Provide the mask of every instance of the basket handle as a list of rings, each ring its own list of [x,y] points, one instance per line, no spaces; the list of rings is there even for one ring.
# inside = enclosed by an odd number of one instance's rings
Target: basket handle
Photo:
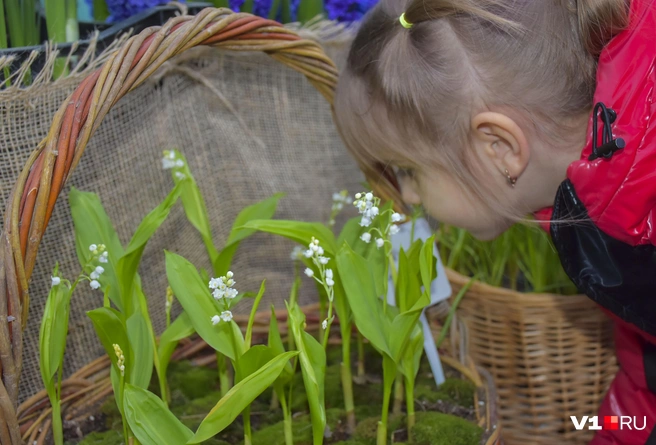
[[[195,46],[204,45],[235,51],[261,51],[301,73],[332,103],[338,72],[336,66],[325,54],[318,43],[305,39],[274,21],[243,13],[235,13],[225,8],[205,8],[195,16],[181,16],[171,19],[161,27],[151,27],[132,37],[97,70],[84,79],[62,105],[55,115],[48,134],[29,158],[12,191],[5,212],[4,230],[0,247],[0,369],[3,377],[0,381],[0,418],[9,419],[7,425],[12,437],[17,429],[15,418],[22,350],[22,330],[26,324],[29,303],[28,285],[35,264],[38,248],[58,197],[71,173],[78,163],[91,137],[111,108],[126,94],[140,85],[167,60]],[[0,436],[8,431],[0,424]],[[6,436],[0,438],[0,443],[5,443]],[[14,317],[10,324],[7,317]]]

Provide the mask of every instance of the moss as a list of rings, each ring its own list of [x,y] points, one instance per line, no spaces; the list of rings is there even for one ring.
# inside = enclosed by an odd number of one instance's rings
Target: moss
[[[200,424],[202,420],[216,404],[221,398],[220,392],[217,391],[208,393],[203,397],[192,400],[183,405],[173,406],[171,410],[175,416],[179,419],[189,428],[195,431]]]
[[[378,423],[380,419],[380,416],[375,416],[362,419],[357,424],[353,439],[361,442],[367,445],[373,445],[376,443]],[[388,419],[388,425],[387,429],[390,434],[394,431],[405,427],[405,417],[402,415],[390,415]]]
[[[182,362],[175,362],[171,363],[168,374],[168,379],[171,391],[180,390],[188,399],[194,399],[204,397],[208,391],[219,390],[219,380],[217,370],[209,368],[194,366],[187,360]]]
[[[281,420],[280,422],[265,427],[253,432],[252,445],[285,445],[284,432],[284,425]],[[305,414],[294,419],[292,428],[294,443],[296,445],[312,445],[312,429],[311,420],[309,414]],[[334,430],[338,424],[344,420],[344,411],[340,409],[326,409],[326,416],[327,425]]]
[[[449,378],[437,389],[433,383],[426,383],[418,384],[415,389],[415,399],[427,401],[433,403],[439,400],[447,401],[455,403],[464,407],[469,407],[474,405],[474,396],[476,389],[474,384],[470,381],[454,378]]]
[[[77,444],[79,445],[123,445],[123,434],[113,430],[103,432],[94,432],[84,437],[82,441]]]
[[[479,444],[482,433],[482,429],[476,425],[456,416],[433,412],[421,412],[417,414],[417,421],[412,430],[412,439],[411,443],[415,445],[434,445],[438,444],[459,445],[475,445]]]

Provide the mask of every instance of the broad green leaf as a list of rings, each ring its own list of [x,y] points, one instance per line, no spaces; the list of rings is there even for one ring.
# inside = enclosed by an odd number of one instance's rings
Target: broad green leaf
[[[161,335],[159,340],[158,351],[162,375],[166,375],[167,370],[170,359],[179,341],[194,334],[194,329],[190,319],[186,312],[182,312]]]
[[[130,343],[121,318],[121,314],[113,308],[107,308],[103,307],[86,312],[93,324],[99,339],[115,368],[118,359],[115,354],[113,345],[118,344],[121,348],[126,359],[130,356]],[[126,380],[129,378],[130,368],[131,365],[128,363],[125,370]]]
[[[212,263],[216,260],[218,253],[214,245],[209,217],[205,201],[194,177],[193,176],[186,159],[179,150],[171,150],[176,154],[176,158],[184,160],[184,165],[181,167],[176,167],[171,170],[173,180],[176,184],[180,184],[181,191],[180,198],[186,215],[188,220],[196,229],[200,234]],[[181,173],[185,176],[181,180],[176,173]]]
[[[219,309],[210,293],[208,284],[202,280],[196,268],[188,261],[179,255],[166,251],[166,271],[169,284],[180,303],[189,317],[195,331],[213,348],[234,361],[240,356],[243,350],[243,340],[235,335],[233,323],[220,323],[214,327],[211,321],[212,316],[220,313]]]
[[[151,332],[141,312],[135,312],[127,321],[126,325],[127,329],[128,338],[130,342],[130,355],[128,360],[132,363],[127,363],[125,367],[130,367],[130,378],[128,382],[140,388],[147,388],[151,380],[154,362],[154,346],[151,337]]]
[[[193,436],[193,432],[189,429],[171,413],[161,399],[145,389],[126,383],[124,391],[124,413],[131,430],[142,445],[184,445]]]
[[[142,255],[147,243],[168,216],[180,193],[180,184],[177,184],[166,198],[141,221],[126,249],[125,253],[118,261],[116,268],[125,313],[129,317],[137,307],[133,299],[133,289],[138,268]]]
[[[356,217],[348,220],[345,224],[337,239],[337,245],[340,249],[342,245],[345,242],[351,246],[354,246],[354,250],[359,253],[363,254],[357,250],[356,246],[359,247],[360,245],[369,246],[362,241],[358,241],[360,237],[363,232],[364,228],[360,225],[361,217]]]
[[[408,252],[410,256],[406,255],[405,251],[402,248],[399,253],[398,270],[396,292],[397,305],[402,313],[408,310],[416,303],[422,293],[419,272],[419,249],[412,249]]]
[[[120,296],[118,281],[115,271],[117,261],[123,254],[124,250],[111,222],[104,209],[98,196],[94,193],[80,191],[72,186],[69,196],[69,203],[75,228],[76,250],[79,262],[83,267],[89,263],[92,254],[89,250],[90,244],[105,244],[108,254],[108,263],[103,264],[105,271],[102,276],[101,285],[110,287],[109,294],[110,299],[121,311],[123,307]]]
[[[424,338],[422,329],[418,326],[416,326],[411,335],[403,354],[402,363],[402,371],[406,378],[410,380],[413,384],[419,370],[424,344]]]
[[[253,234],[256,230],[252,228],[249,229],[241,227],[254,220],[268,220],[273,217],[276,211],[279,200],[285,195],[282,193],[278,193],[264,200],[244,208],[236,217],[232,227],[231,232],[222,251],[213,263],[215,273],[219,276],[223,276],[228,271],[234,255],[241,241]]]
[[[412,308],[395,316],[390,328],[389,345],[391,356],[397,364],[400,362],[404,351],[413,329],[417,327],[420,315],[422,311],[430,302],[428,295],[424,292]]]
[[[234,420],[245,409],[266,389],[272,385],[290,359],[298,354],[298,352],[288,352],[276,357],[234,386],[228,392],[215,406],[204,419],[195,434],[187,443],[192,444],[200,443],[216,435],[230,425]]]
[[[272,348],[264,345],[255,345],[249,349],[241,356],[240,356],[236,362],[236,382],[240,382],[245,378],[254,373],[267,363],[275,358],[279,354],[275,354]]]
[[[39,354],[41,375],[45,385],[50,382],[62,365],[65,350],[69,319],[70,309],[71,290],[62,281],[59,285],[53,286],[51,288],[46,302],[39,335],[40,355]],[[53,276],[57,276],[58,272],[58,264],[53,271]]]
[[[340,279],[343,284],[345,293],[359,331],[371,342],[374,347],[383,353],[391,356],[387,341],[387,336],[391,331],[391,325],[389,319],[384,315],[382,305],[383,303],[377,295],[375,281],[367,261],[361,256],[356,253],[347,245],[343,245],[336,259]]]
[[[336,242],[333,234],[324,224],[284,220],[255,220],[247,223],[243,227],[261,231],[271,233],[285,237],[299,243],[307,248],[313,236],[318,239],[327,256],[334,257],[336,252]]]
[[[323,0],[303,0],[299,2],[297,14],[297,20],[301,23],[305,23],[315,18],[320,15],[324,15],[324,5]]]
[[[325,351],[321,345],[314,337],[303,330],[303,326],[305,322],[305,316],[297,305],[291,307],[287,304],[288,313],[291,323],[291,329],[299,354],[305,390],[307,396],[312,424],[314,445],[322,445],[326,422],[324,387],[326,362]]]
[[[112,364],[111,371],[111,379],[119,410],[123,410],[123,404],[120,398],[119,383],[119,372],[117,364],[118,359],[113,348],[113,344],[118,344],[121,348],[126,360],[130,357],[130,344],[119,312],[112,308],[103,307],[87,312],[87,314],[92,321],[95,330],[102,345],[109,357]],[[125,369],[125,380],[129,382],[130,364],[126,362]]]

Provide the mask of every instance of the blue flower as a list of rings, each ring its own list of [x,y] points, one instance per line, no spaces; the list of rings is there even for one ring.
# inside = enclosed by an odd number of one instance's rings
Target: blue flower
[[[378,0],[325,0],[325,9],[330,20],[335,20],[345,22],[351,22],[359,20],[376,4]]]
[[[106,0],[110,15],[107,21],[111,23],[123,20],[150,8],[163,4],[168,3],[168,0]]]

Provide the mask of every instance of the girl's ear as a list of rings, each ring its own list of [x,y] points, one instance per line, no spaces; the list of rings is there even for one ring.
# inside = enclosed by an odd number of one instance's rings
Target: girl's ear
[[[482,159],[489,159],[504,177],[508,175],[515,178],[521,176],[528,164],[530,157],[530,149],[525,134],[516,122],[505,114],[494,112],[483,112],[476,115],[472,120],[470,129],[476,151],[481,154]]]

